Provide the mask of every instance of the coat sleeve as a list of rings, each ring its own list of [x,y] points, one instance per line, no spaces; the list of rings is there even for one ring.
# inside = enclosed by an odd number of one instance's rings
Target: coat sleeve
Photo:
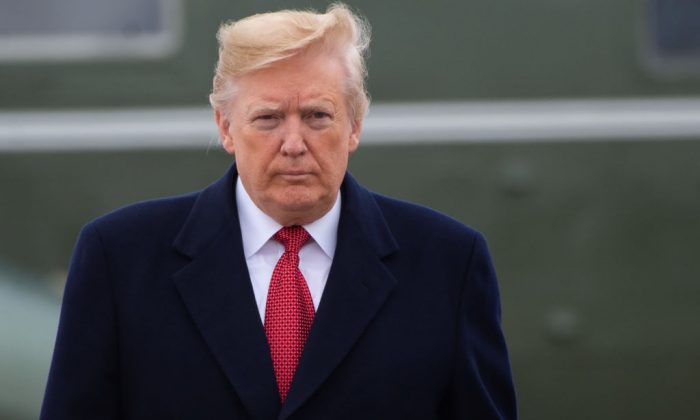
[[[499,295],[495,271],[484,238],[479,234],[475,240],[465,276],[458,314],[458,345],[453,378],[447,401],[446,417],[457,419],[478,419],[483,420],[500,419],[517,420],[517,410],[515,393],[505,341],[502,331]]]
[[[119,419],[119,388],[117,334],[113,286],[110,282],[108,262],[99,233],[93,224],[88,224],[82,231],[73,254],[63,298],[57,337],[40,419],[48,420]]]

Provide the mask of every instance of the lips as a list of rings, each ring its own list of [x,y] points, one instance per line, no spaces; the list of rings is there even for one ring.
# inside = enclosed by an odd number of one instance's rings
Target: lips
[[[278,174],[281,178],[288,182],[296,183],[303,182],[313,174],[307,171],[283,171]]]
[[[280,173],[280,174],[284,176],[297,176],[310,175],[310,172],[306,171],[284,171]]]

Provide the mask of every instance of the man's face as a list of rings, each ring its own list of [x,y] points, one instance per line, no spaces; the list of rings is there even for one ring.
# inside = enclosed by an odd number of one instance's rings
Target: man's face
[[[336,57],[314,52],[306,52],[241,77],[237,81],[238,88],[227,116],[217,110],[216,117],[223,146],[229,154],[235,155],[238,172],[245,189],[259,208],[283,225],[310,223],[324,215],[333,205],[346,170],[349,156],[358,147],[361,121],[351,121],[343,88],[345,73],[340,61]]]

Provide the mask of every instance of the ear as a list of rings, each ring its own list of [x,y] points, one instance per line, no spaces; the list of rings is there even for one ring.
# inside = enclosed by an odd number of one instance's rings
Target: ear
[[[223,147],[229,155],[235,155],[235,148],[234,141],[230,133],[230,122],[228,118],[219,110],[215,110],[215,119],[218,129],[220,140]]]
[[[349,141],[349,152],[352,153],[358,148],[359,144],[363,121],[362,119],[353,121]]]

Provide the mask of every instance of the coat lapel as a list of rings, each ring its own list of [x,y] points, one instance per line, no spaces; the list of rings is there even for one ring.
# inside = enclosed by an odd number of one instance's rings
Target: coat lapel
[[[194,322],[246,408],[254,418],[274,419],[279,411],[279,398],[265,334],[258,312],[244,256],[234,194],[236,172],[234,166],[224,177],[201,193],[174,244],[175,249],[191,258],[191,262],[174,275],[174,281],[184,303]]]
[[[319,387],[348,353],[390,294],[396,283],[395,279],[382,262],[382,258],[396,251],[398,247],[372,195],[357,184],[349,174],[343,184],[343,206],[338,231],[338,243],[327,283],[307,342],[290,390],[279,417],[285,419],[301,406]]]

